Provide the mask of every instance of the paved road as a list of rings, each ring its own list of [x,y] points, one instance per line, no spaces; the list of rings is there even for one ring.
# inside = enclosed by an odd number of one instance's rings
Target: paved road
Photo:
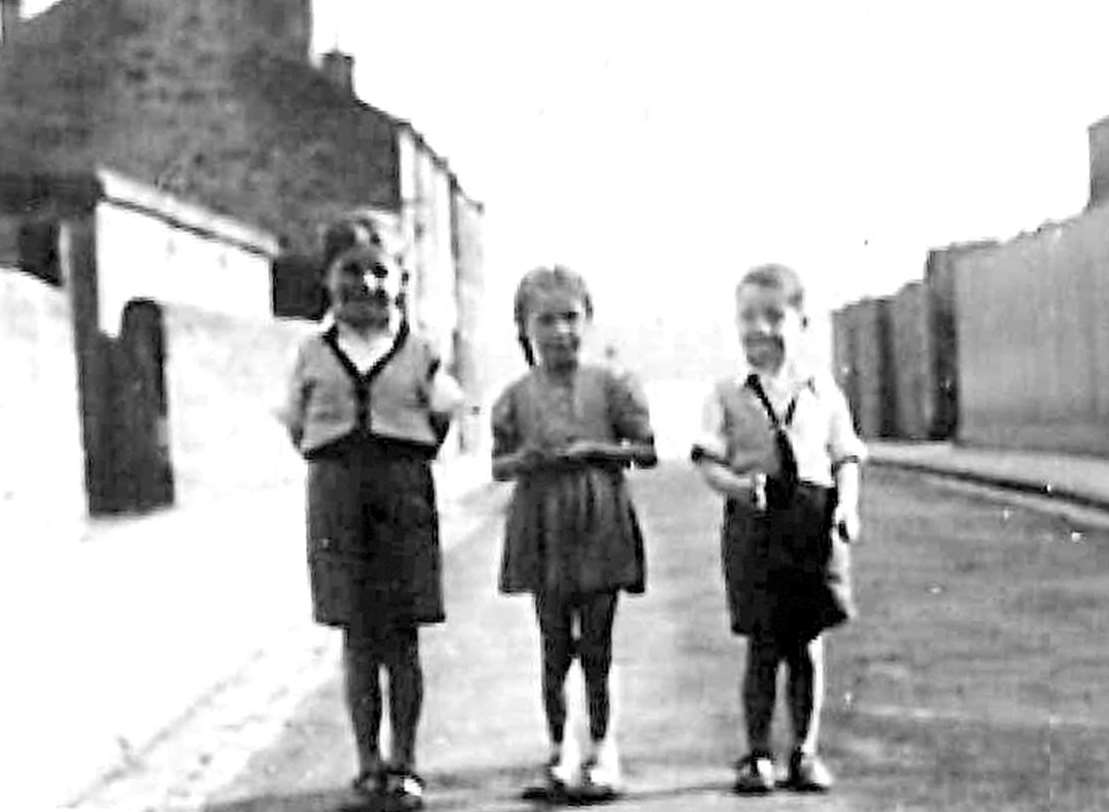
[[[719,507],[686,467],[674,464],[637,477],[635,487],[649,542],[649,594],[624,600],[618,620],[616,652],[619,688],[619,728],[631,792],[615,809],[671,810],[753,808],[777,810],[1043,809],[1070,810],[1109,808],[1109,695],[1102,688],[1109,663],[1109,534],[900,473],[869,471],[865,482],[866,539],[854,550],[862,618],[832,636],[824,750],[841,783],[828,798],[739,799],[728,794],[729,764],[741,751],[738,685],[743,646],[726,632],[716,533]],[[538,641],[527,600],[497,596],[494,577],[499,549],[499,517],[493,512],[447,555],[449,624],[424,634],[428,698],[421,737],[422,768],[429,781],[430,810],[505,810],[530,808],[515,796],[545,752],[538,696]],[[303,812],[341,809],[350,799],[342,788],[353,772],[353,754],[335,677],[297,707],[277,741],[255,753],[242,773],[209,800],[209,812]],[[779,726],[778,739],[784,749],[787,731]]]

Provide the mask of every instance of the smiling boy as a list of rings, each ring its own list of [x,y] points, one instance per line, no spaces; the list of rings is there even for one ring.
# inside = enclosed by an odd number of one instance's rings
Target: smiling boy
[[[794,271],[781,265],[763,265],[747,272],[736,289],[737,325],[744,358],[739,373],[718,382],[705,404],[701,438],[692,456],[708,486],[725,497],[722,556],[732,631],[748,639],[743,695],[749,752],[737,765],[736,792],[765,793],[775,789],[776,775],[770,740],[778,668],[783,661],[788,669],[789,705],[794,737],[786,785],[801,791],[829,790],[833,778],[816,753],[824,680],[822,631],[845,622],[853,613],[846,543],[858,535],[859,464],[866,452],[855,433],[846,400],[828,373],[818,374],[801,361],[807,332],[803,287]]]

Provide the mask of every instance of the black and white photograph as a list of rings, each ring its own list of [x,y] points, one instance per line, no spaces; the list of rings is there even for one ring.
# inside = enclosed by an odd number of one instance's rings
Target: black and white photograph
[[[1101,812],[1109,809],[1109,88],[1103,79],[1109,7],[1092,0],[688,0],[0,0],[0,600],[4,665],[0,679],[0,809],[30,812],[520,812],[591,806],[642,812]]]

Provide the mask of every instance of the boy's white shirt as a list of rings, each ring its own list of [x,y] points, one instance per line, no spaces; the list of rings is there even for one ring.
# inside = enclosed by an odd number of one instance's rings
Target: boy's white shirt
[[[759,372],[759,378],[767,397],[780,419],[784,419],[787,409],[795,396],[799,398],[793,420],[786,430],[791,439],[800,479],[817,485],[833,486],[831,462],[852,458],[862,461],[866,455],[866,447],[855,433],[848,405],[845,398],[829,372],[817,372],[812,366],[796,361],[786,363],[776,376]],[[698,442],[703,448],[721,456],[727,453],[727,437],[724,432],[724,410],[715,386],[704,401],[701,429]],[[765,430],[764,410],[752,394],[753,413],[760,422],[752,424],[752,430]],[[738,387],[744,387],[752,369],[745,361],[733,380]],[[753,477],[741,477],[752,484]]]

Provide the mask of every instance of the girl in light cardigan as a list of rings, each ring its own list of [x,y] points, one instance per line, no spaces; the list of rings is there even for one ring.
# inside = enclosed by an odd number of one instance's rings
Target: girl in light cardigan
[[[353,788],[367,794],[388,793],[408,809],[422,806],[423,782],[415,768],[416,730],[422,702],[423,683],[418,644],[419,625],[444,622],[437,504],[430,464],[462,399],[458,385],[444,370],[431,343],[411,329],[403,311],[406,276],[368,228],[345,223],[328,231],[325,281],[331,303],[329,325],[301,343],[290,379],[283,419],[293,443],[308,462],[307,489],[308,560],[315,621],[344,630],[343,660],[347,702],[360,761]],[[383,760],[379,747],[382,700],[380,672],[388,672],[392,747],[391,759]]]

